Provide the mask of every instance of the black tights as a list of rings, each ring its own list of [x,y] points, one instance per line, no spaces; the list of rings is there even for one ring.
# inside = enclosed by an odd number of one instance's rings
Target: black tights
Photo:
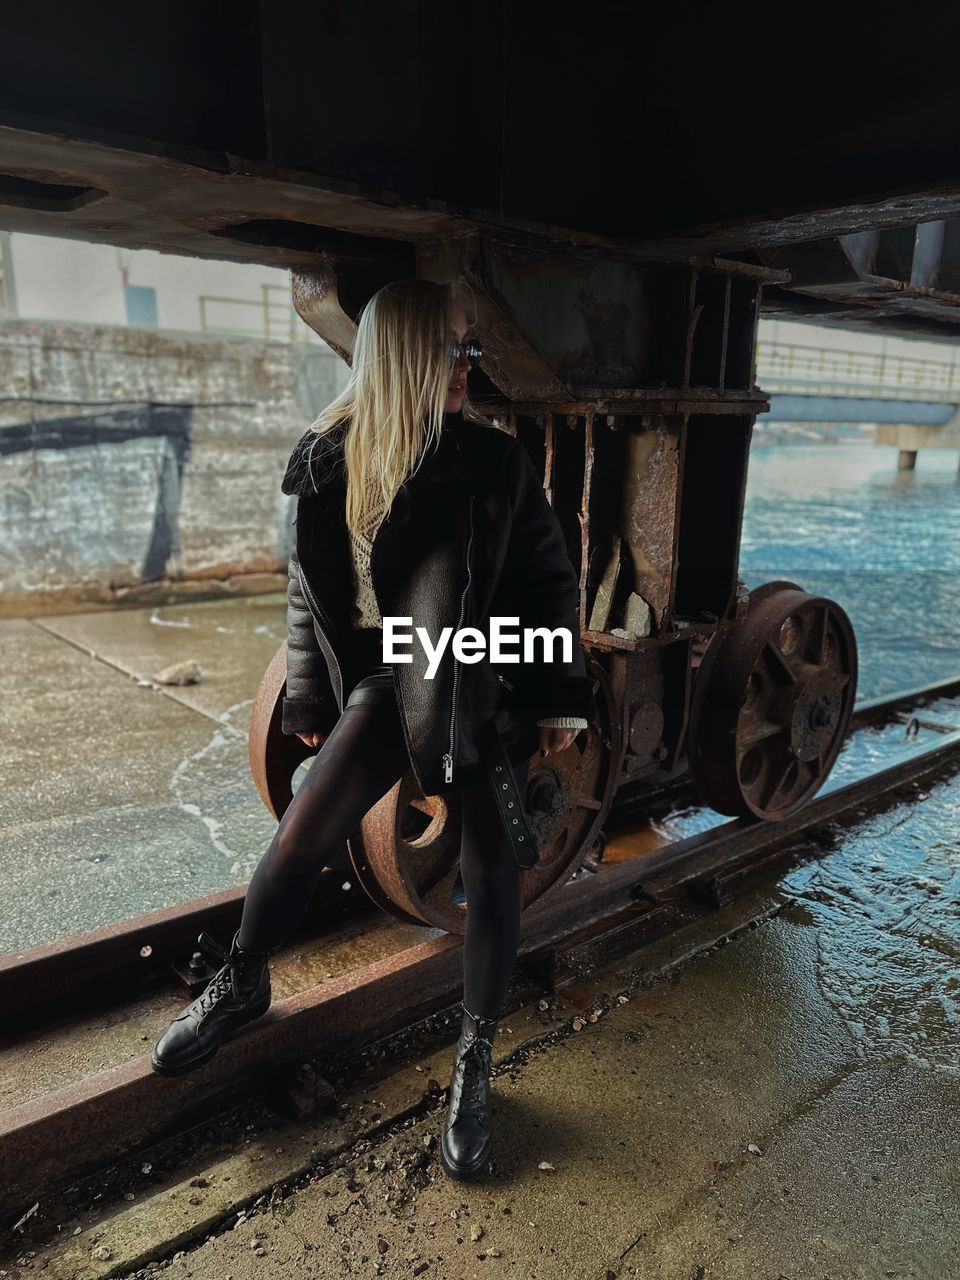
[[[396,704],[361,703],[346,707],[322,745],[281,820],[273,840],[253,873],[245,898],[238,945],[249,950],[272,950],[289,937],[303,918],[326,861],[359,826],[364,815],[410,767]],[[456,793],[462,798],[461,874],[467,899],[467,916],[463,948],[464,1004],[471,1012],[486,1018],[497,1017],[512,974],[520,935],[522,873],[508,844],[488,782]],[[527,779],[527,762],[514,766],[521,796]]]

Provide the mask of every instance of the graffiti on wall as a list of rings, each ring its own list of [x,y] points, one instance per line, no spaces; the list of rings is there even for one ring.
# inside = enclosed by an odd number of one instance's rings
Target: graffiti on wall
[[[180,509],[183,478],[191,447],[191,407],[145,404],[135,407],[0,426],[0,573],[34,586],[67,581],[103,580],[106,572],[123,581],[155,581],[175,571],[180,555]]]

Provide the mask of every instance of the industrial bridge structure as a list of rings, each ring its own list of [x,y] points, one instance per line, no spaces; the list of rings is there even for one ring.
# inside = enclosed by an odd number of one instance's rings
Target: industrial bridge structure
[[[757,381],[769,394],[770,409],[756,416],[762,422],[828,424],[875,424],[877,445],[893,445],[899,449],[899,469],[913,469],[920,448],[960,447],[960,352],[952,346],[943,359],[763,340],[757,343]]]

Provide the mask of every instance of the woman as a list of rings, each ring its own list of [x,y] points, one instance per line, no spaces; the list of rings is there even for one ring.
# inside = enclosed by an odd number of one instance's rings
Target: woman
[[[359,825],[364,815],[411,767],[425,796],[457,791],[462,795],[461,874],[467,898],[462,1019],[441,1146],[442,1165],[452,1177],[480,1175],[492,1150],[489,1078],[492,1039],[516,956],[520,933],[521,870],[537,861],[522,802],[530,756],[563,751],[596,710],[579,640],[576,579],[560,528],[525,449],[467,407],[467,372],[480,347],[467,339],[468,319],[453,286],[412,279],[385,286],[365,306],[359,322],[348,385],[299,441],[291,456],[281,489],[297,496],[296,547],[289,560],[287,680],[282,729],[319,749],[247,888],[240,927],[228,952],[204,934],[200,943],[224,964],[202,995],[174,1020],[155,1045],[151,1063],[160,1074],[181,1074],[208,1060],[231,1031],[264,1013],[271,1003],[268,959],[301,922],[326,859]],[[440,637],[474,625],[481,636],[491,617],[508,617],[524,626],[566,627],[573,637],[570,651],[550,663],[523,650],[501,673],[492,657],[458,659],[451,645],[439,651]],[[404,619],[430,643],[405,647],[396,662],[383,662],[384,618]]]

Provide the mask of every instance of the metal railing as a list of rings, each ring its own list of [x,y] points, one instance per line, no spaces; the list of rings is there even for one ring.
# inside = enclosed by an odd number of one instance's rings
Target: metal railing
[[[960,362],[956,349],[951,349],[949,358],[942,360],[873,352],[836,349],[789,343],[760,341],[757,345],[757,384],[766,391],[781,393],[932,401],[960,403]]]
[[[292,304],[289,287],[273,284],[262,284],[260,299],[250,299],[211,295],[200,295],[200,329],[205,332],[262,338],[287,342],[299,342],[320,341],[316,334],[298,316]]]

